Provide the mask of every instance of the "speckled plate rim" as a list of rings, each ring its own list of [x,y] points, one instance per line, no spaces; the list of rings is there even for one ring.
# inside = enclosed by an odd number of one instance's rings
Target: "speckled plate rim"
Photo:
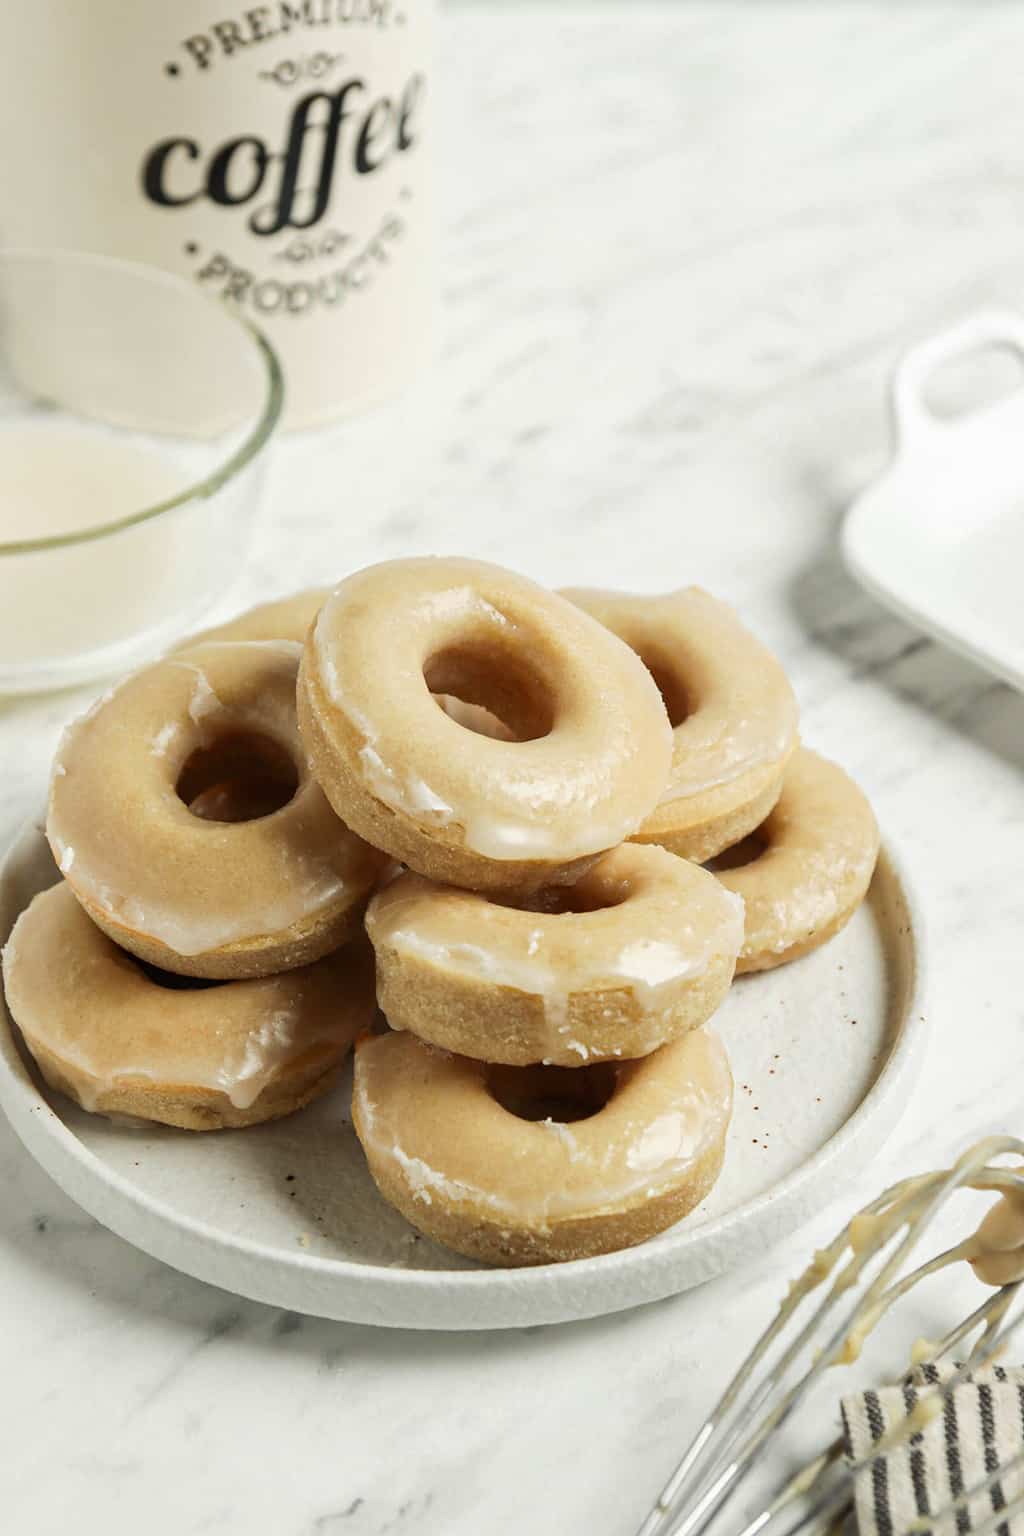
[[[924,993],[923,918],[901,861],[886,840],[879,863],[906,917],[906,994],[897,1038],[873,1085],[840,1129],[811,1157],[767,1192],[695,1228],[682,1227],[648,1243],[605,1256],[534,1268],[418,1272],[288,1251],[235,1236],[184,1215],[146,1194],[91,1153],[42,1096],[24,1062],[5,1003],[0,1011],[0,1105],[31,1156],[78,1205],[123,1239],[184,1273],[253,1300],[329,1319],[388,1327],[439,1330],[481,1330],[582,1320],[651,1302],[696,1286],[789,1234],[838,1191],[840,1169],[859,1166],[859,1154],[876,1151],[900,1118],[920,1061],[926,1033],[922,1004]],[[5,942],[18,913],[10,886],[15,868],[38,855],[42,822],[37,817],[20,833],[0,866],[0,941]]]

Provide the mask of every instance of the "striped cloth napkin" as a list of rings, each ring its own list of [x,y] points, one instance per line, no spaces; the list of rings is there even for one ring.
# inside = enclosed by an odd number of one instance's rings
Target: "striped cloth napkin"
[[[1019,1468],[972,1498],[958,1514],[933,1525],[931,1517],[1024,1451],[1024,1369],[991,1366],[965,1379],[945,1401],[943,1410],[920,1430],[858,1473],[855,1480],[855,1506],[859,1536],[903,1536],[904,1532],[966,1535],[988,1522],[1024,1490],[1024,1479]],[[857,1394],[842,1400],[846,1456],[858,1462],[913,1410],[923,1386],[941,1383],[954,1374],[956,1367],[927,1364],[917,1367],[901,1385]],[[1024,1536],[1024,1514],[1019,1513],[997,1524],[998,1536]]]

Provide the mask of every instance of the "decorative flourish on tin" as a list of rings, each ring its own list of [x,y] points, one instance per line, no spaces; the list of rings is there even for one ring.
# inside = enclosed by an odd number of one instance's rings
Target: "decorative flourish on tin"
[[[274,253],[274,260],[285,260],[297,265],[319,258],[332,256],[351,240],[351,235],[331,228],[315,238],[296,236],[285,247]]]
[[[330,53],[322,50],[315,53],[291,59],[282,59],[272,70],[259,71],[259,78],[267,80],[286,88],[290,87],[303,79],[321,79],[341,64],[344,59],[343,53]]]

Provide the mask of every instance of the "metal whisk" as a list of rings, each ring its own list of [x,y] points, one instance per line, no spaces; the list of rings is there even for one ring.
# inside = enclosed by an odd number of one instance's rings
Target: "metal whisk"
[[[774,1318],[707,1417],[638,1532],[638,1536],[699,1536],[713,1529],[739,1536],[833,1531],[851,1507],[856,1476],[942,1411],[943,1399],[973,1372],[995,1359],[1024,1315],[1009,1316],[1024,1276],[1024,1142],[1000,1136],[979,1142],[950,1168],[897,1182],[857,1214],[791,1287]],[[778,1432],[830,1368],[854,1361],[864,1340],[888,1309],[926,1278],[955,1263],[974,1259],[987,1260],[998,1284],[984,1302],[928,1351],[930,1360],[940,1360],[973,1339],[962,1362],[945,1381],[922,1389],[913,1412],[875,1445],[869,1458],[851,1463],[838,1438],[796,1476],[788,1478],[741,1529],[724,1519],[728,1504]],[[1015,1197],[1004,1208],[1020,1222],[995,1243],[985,1240],[989,1220],[964,1241],[904,1274],[904,1269],[935,1216],[957,1190],[966,1188]],[[975,1536],[996,1531],[1024,1508],[1024,1451],[918,1527],[939,1531],[992,1484],[1020,1487],[985,1524],[973,1526]],[[828,1284],[828,1291],[808,1316],[809,1301]],[[1000,1158],[1016,1158],[1016,1165],[998,1166]]]

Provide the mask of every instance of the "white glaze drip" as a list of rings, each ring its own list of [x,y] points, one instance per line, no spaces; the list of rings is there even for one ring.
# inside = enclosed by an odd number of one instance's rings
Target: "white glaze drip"
[[[460,818],[465,846],[495,861],[549,857],[553,823],[571,812],[586,819],[584,830],[570,843],[560,836],[560,845],[565,857],[574,857],[616,845],[623,838],[623,827],[618,819],[598,817],[596,808],[600,793],[596,786],[585,794],[564,775],[553,775],[540,783],[532,777],[518,779],[510,773],[501,783],[503,805],[499,812],[493,801],[481,800]]]
[[[171,664],[188,670],[194,674],[195,678],[192,696],[188,706],[188,715],[194,724],[199,725],[209,716],[220,712],[224,706],[209,681],[204,671],[199,666],[186,662],[175,662]]]
[[[497,955],[494,951],[466,941],[441,942],[430,939],[414,929],[397,928],[387,930],[386,943],[397,951],[445,967],[455,966],[462,972],[494,986],[509,986],[539,998],[550,1033],[551,1044],[575,1049],[585,1060],[588,1053],[583,1045],[565,1039],[569,1032],[568,1013],[568,993],[563,983],[538,954],[539,935],[532,936],[529,963],[518,964]]]
[[[575,1162],[579,1161],[581,1154],[577,1140],[566,1123],[555,1120],[549,1116],[538,1122],[561,1142],[568,1152],[570,1161]]]
[[[96,1114],[103,1096],[139,1085],[167,1084],[180,1091],[194,1088],[223,1092],[235,1109],[248,1110],[256,1103],[266,1086],[292,1062],[318,1045],[331,1043],[331,1034],[321,1022],[312,1030],[293,1009],[280,1009],[258,1026],[241,1044],[236,1042],[220,1064],[183,1050],[178,1054],[162,1048],[158,1067],[126,1055],[115,1070],[105,1070],[80,1046],[72,1046],[65,1037],[49,1043],[44,1029],[29,1037],[58,1057],[62,1073],[84,1110]]]
[[[359,753],[367,783],[378,799],[415,819],[445,825],[453,819],[452,807],[433,791],[426,782],[414,774],[406,774],[401,777],[385,763],[372,745],[366,744]]]
[[[647,1174],[664,1166],[666,1162],[687,1161],[692,1159],[699,1145],[699,1138],[685,1114],[679,1111],[673,1111],[651,1122],[627,1152],[626,1160],[630,1168]]]
[[[523,815],[510,814],[508,808],[499,813],[491,803],[460,815],[433,787],[413,772],[395,770],[385,762],[371,739],[358,751],[368,789],[382,802],[421,824],[438,826],[459,823],[466,848],[497,861],[550,857],[552,817],[565,808],[557,802],[567,800],[571,792],[559,784],[541,797],[533,784],[517,784],[511,777],[502,784],[506,800],[519,798],[524,802]],[[623,828],[609,821],[599,832],[591,820],[587,833],[568,847],[561,843],[565,857],[576,857],[619,842]]]
[[[294,1009],[282,1009],[276,1011],[249,1035],[237,1056],[217,1071],[217,1084],[227,1095],[234,1106],[244,1110],[251,1108],[269,1082],[295,1052],[299,1021]]]
[[[471,586],[465,585],[430,593],[420,597],[416,603],[417,610],[432,619],[448,621],[467,617],[484,618],[488,623],[501,630],[516,629],[516,624]]]
[[[171,904],[143,902],[133,896],[117,894],[105,883],[76,875],[76,888],[114,924],[145,934],[181,956],[193,956],[237,942],[284,931],[303,919],[312,920],[344,898],[350,883],[319,858],[296,854],[281,845],[282,878],[281,893],[276,900],[261,902],[258,920],[251,911],[205,913],[200,921],[190,920]]]
[[[397,1141],[392,1147],[392,1155],[401,1168],[414,1199],[428,1205],[433,1204],[433,1195],[438,1194],[449,1200],[466,1200],[486,1205],[495,1210],[505,1209],[504,1204],[495,1196],[466,1183],[448,1178],[432,1167],[419,1157],[409,1156]]]
[[[570,996],[626,984],[643,1013],[656,1017],[665,1008],[669,991],[704,974],[719,955],[737,952],[743,935],[744,911],[743,899],[719,887],[714,894],[720,917],[699,931],[694,924],[680,920],[678,944],[656,939],[630,937],[615,951],[603,940],[589,944],[582,938],[569,962],[561,945],[557,957],[547,954],[544,929],[529,929],[524,946],[517,949],[515,939],[504,933],[500,947],[446,937],[444,917],[432,923],[429,906],[415,896],[378,904],[370,921],[373,943],[496,987],[508,987],[540,999],[549,1029],[549,1046],[571,1049],[584,1061],[589,1059],[588,1047],[570,1038]]]
[[[661,989],[667,985],[693,979],[705,973],[714,958],[738,943],[742,928],[742,901],[734,907],[735,921],[724,922],[714,935],[701,938],[690,925],[681,926],[679,945],[656,939],[635,940],[623,948],[609,967],[612,974],[628,983],[634,995],[646,1011],[655,1011],[659,1005]]]
[[[839,915],[843,905],[843,893],[853,885],[866,881],[875,862],[875,850],[872,844],[854,852],[839,844],[818,851],[802,850],[800,856],[802,868],[801,877],[782,894],[769,901],[748,900],[748,929],[744,952],[764,947],[781,954],[794,943],[794,937],[828,926]],[[778,936],[768,944],[765,938],[770,932]]]
[[[150,749],[154,756],[162,757],[167,755],[168,751],[178,736],[180,731],[178,723],[174,721],[169,721],[150,739]]]

